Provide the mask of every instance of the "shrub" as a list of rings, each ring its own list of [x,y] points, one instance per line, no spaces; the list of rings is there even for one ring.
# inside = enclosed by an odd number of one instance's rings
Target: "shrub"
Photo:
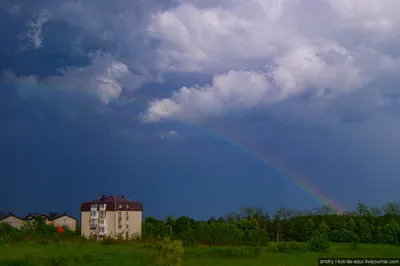
[[[163,240],[158,242],[156,246],[156,251],[153,256],[154,260],[157,264],[166,265],[174,265],[179,266],[183,264],[184,248],[181,240],[172,240],[172,241],[168,238],[164,238]]]
[[[317,232],[313,234],[310,240],[310,249],[311,251],[322,252],[328,252],[329,250],[329,244],[328,237],[326,234]]]

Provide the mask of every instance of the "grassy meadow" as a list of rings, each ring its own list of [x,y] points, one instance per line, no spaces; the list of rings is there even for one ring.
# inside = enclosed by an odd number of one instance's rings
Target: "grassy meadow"
[[[0,246],[0,265],[118,265],[167,265],[156,261],[155,256],[156,249],[154,245],[132,242],[118,243],[105,245],[101,243],[91,242],[81,242],[76,243],[66,242],[41,244],[35,243],[22,242]],[[284,266],[297,265],[301,266],[312,265],[317,265],[317,258],[326,257],[336,257],[340,258],[353,257],[371,257],[375,258],[384,257],[400,257],[400,247],[391,245],[369,244],[360,244],[356,248],[351,245],[343,244],[335,244],[331,246],[328,252],[321,253],[315,252],[295,250],[279,251],[276,243],[270,243],[268,246],[257,249],[250,247],[207,247],[185,248],[184,252],[182,265],[194,265],[198,266],[215,265],[243,265],[248,266],[255,265],[263,265]],[[303,245],[300,242],[296,245]]]

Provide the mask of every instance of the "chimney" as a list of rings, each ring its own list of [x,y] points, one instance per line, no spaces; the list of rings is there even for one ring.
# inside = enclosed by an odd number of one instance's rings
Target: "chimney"
[[[102,195],[101,197],[101,201],[104,201],[105,197],[105,195]]]
[[[120,195],[122,196],[120,197],[124,199],[124,195]]]

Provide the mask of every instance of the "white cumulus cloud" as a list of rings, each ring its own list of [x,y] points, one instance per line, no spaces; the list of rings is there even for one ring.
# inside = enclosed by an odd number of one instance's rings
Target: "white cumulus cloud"
[[[148,121],[158,121],[164,118],[172,117],[186,119],[195,119],[204,116],[218,116],[223,115],[238,108],[251,108],[269,100],[268,96],[275,97],[268,80],[264,73],[251,71],[229,71],[228,73],[214,76],[212,84],[202,87],[197,86],[193,87],[183,87],[169,99],[156,100],[150,103],[150,107],[143,118]]]
[[[363,0],[235,0],[201,4],[193,0],[181,0],[179,6],[156,13],[147,30],[149,34],[160,42],[157,51],[158,67],[164,71],[181,73],[188,72],[207,72],[215,74],[212,85],[183,87],[169,98],[152,100],[143,118],[147,121],[157,121],[170,118],[181,118],[190,119],[222,115],[237,110],[264,105],[272,102],[284,100],[304,92],[309,92],[314,97],[335,98],[361,89],[389,74],[393,77],[400,70],[398,58],[400,55],[398,34],[400,33],[400,11],[396,0],[383,1],[371,0],[367,6]],[[264,62],[265,68],[260,67],[260,62]]]

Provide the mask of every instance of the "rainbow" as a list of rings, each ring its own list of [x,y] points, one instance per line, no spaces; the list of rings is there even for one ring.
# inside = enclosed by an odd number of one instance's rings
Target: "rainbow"
[[[275,158],[263,152],[258,151],[250,145],[246,143],[242,140],[232,135],[230,132],[224,131],[214,125],[198,123],[191,123],[182,120],[178,121],[186,125],[191,126],[200,130],[218,140],[229,145],[250,156],[258,160],[276,172],[280,176],[290,181],[291,182],[307,195],[311,197],[314,201],[320,205],[327,205],[339,212],[345,212],[343,207],[331,199],[321,191],[313,186],[313,185],[299,175],[295,173]],[[144,105],[148,102],[143,101]],[[141,102],[140,99],[135,98]],[[45,85],[40,87],[46,87]]]
[[[259,161],[273,170],[280,176],[286,179],[292,183],[307,195],[311,197],[316,203],[322,206],[329,206],[338,213],[346,212],[344,208],[310,183],[298,174],[296,174],[278,160],[264,152],[257,151],[256,149],[244,141],[227,131],[210,124],[197,124],[185,122],[183,124],[193,127],[218,140],[229,145]]]

